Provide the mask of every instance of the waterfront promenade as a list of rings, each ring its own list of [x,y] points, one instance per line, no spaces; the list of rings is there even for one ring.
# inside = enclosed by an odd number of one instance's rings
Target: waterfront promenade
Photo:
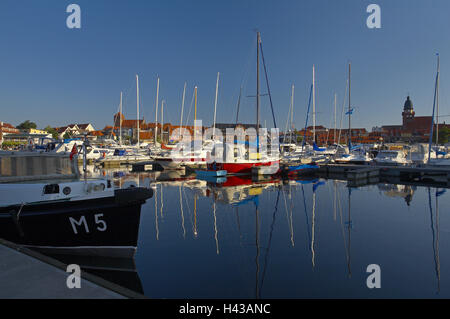
[[[65,283],[70,273],[65,272],[63,264],[40,254],[18,247],[13,244],[0,240],[0,299],[121,299],[128,298],[123,295],[111,290],[112,286],[107,282],[89,275],[81,274],[81,289],[69,289]],[[90,280],[99,281],[95,283]]]

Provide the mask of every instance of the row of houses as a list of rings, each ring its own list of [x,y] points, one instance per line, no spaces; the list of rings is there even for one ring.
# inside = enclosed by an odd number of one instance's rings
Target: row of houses
[[[297,142],[304,138],[311,143],[315,140],[318,145],[337,143],[346,144],[351,137],[352,143],[358,143],[371,144],[379,142],[428,142],[431,128],[433,121],[431,116],[415,116],[412,100],[408,96],[404,104],[402,115],[403,123],[399,125],[387,125],[380,127],[374,127],[370,133],[364,128],[352,128],[349,133],[349,129],[329,129],[323,126],[309,127],[298,131],[288,132],[289,136],[294,136]],[[72,124],[54,129],[59,139],[87,136],[92,140],[102,141],[108,139],[119,140],[120,136],[123,142],[133,143],[139,139],[140,143],[154,143],[156,131],[158,133],[157,140],[168,143],[173,135],[175,130],[181,127],[170,123],[148,123],[144,120],[126,119],[124,115],[120,112],[113,115],[113,126],[106,126],[101,130],[96,130],[92,124]],[[22,131],[7,123],[0,122],[0,143],[6,140],[25,141],[31,137],[46,136],[52,136],[49,132],[33,129]],[[215,126],[225,135],[228,128],[240,127],[244,129],[257,127],[252,124],[233,124],[219,123]],[[195,128],[202,135],[208,127],[183,126],[193,137]],[[438,126],[450,129],[450,125],[443,123]]]

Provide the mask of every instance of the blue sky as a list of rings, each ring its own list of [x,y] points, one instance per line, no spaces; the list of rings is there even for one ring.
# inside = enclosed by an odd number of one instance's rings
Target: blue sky
[[[450,18],[450,2],[446,0],[375,0],[309,1],[225,0],[221,1],[135,0],[124,1],[82,0],[65,1],[61,0],[1,0],[0,7],[0,120],[16,125],[27,119],[34,121],[41,127],[91,122],[97,129],[112,124],[112,117],[118,108],[120,91],[124,91],[124,113],[127,118],[136,118],[135,74],[140,74],[141,114],[148,121],[154,121],[157,74],[161,79],[160,98],[167,101],[164,114],[165,122],[179,123],[183,85],[188,84],[185,115],[188,114],[194,85],[199,86],[198,115],[208,126],[212,122],[217,71],[221,73],[217,122],[234,122],[240,84],[245,82],[244,95],[255,95],[256,27],[261,33],[278,126],[284,128],[289,107],[291,85],[295,84],[295,126],[304,126],[313,63],[316,67],[317,124],[329,126],[333,117],[333,93],[338,93],[338,110],[341,109],[347,75],[348,61],[352,62],[352,100],[355,110],[352,122],[354,126],[370,128],[376,125],[401,123],[402,106],[407,94],[411,95],[417,115],[431,115],[436,65],[435,52],[441,55],[441,115],[450,114],[447,76],[450,72]],[[71,3],[79,4],[82,11],[82,29],[72,31],[66,27],[66,7]],[[382,29],[368,29],[366,8],[372,2],[381,6]],[[255,99],[245,97],[241,105],[241,121],[255,123]],[[268,99],[263,96],[261,123],[272,124]]]

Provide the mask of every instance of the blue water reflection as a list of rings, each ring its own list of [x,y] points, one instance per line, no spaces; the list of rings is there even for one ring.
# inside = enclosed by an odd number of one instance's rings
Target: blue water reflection
[[[138,250],[135,259],[136,267],[145,295],[152,298],[450,298],[450,274],[447,266],[450,261],[449,244],[450,240],[449,193],[442,189],[380,183],[351,189],[344,181],[316,179],[296,181],[267,180],[255,182],[249,179],[235,177],[218,184],[181,177],[176,174],[162,177],[157,173],[143,173],[123,176],[115,180],[117,187],[133,180],[138,185],[153,187],[156,194],[142,208]],[[369,264],[378,264],[381,268],[381,289],[369,289],[365,283],[369,274],[366,270]]]

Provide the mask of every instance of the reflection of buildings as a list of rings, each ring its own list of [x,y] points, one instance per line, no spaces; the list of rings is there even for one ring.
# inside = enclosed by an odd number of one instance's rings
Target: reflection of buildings
[[[383,184],[379,184],[378,187],[380,191],[384,192],[385,195],[389,197],[400,197],[404,198],[405,202],[409,207],[416,188],[415,186],[403,185]]]

